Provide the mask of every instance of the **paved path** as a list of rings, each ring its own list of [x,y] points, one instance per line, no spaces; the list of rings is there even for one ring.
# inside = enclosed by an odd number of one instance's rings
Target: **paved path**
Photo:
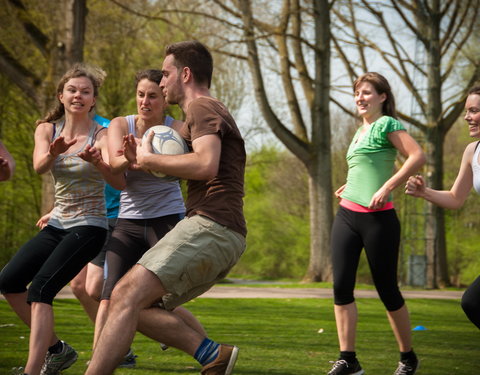
[[[333,298],[332,290],[321,288],[290,288],[268,287],[228,286],[215,286],[199,298]],[[402,291],[403,296],[407,299],[417,298],[434,299],[460,299],[463,293],[462,291],[424,291],[426,290],[412,291]],[[356,290],[355,293],[356,298],[378,298],[377,292],[373,290]],[[65,287],[57,296],[57,298],[74,298],[69,287]]]

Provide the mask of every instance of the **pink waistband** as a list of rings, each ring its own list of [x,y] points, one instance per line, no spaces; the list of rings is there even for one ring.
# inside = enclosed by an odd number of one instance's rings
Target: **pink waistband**
[[[378,209],[370,209],[364,206],[360,205],[356,203],[342,198],[340,202],[341,206],[352,211],[365,213],[382,211],[391,209],[395,208],[392,201],[386,203],[382,208]]]

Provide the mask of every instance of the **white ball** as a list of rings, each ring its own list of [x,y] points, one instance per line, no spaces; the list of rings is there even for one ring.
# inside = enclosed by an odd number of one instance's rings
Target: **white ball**
[[[148,129],[143,136],[142,142],[146,141],[148,135],[152,130],[155,134],[151,143],[153,152],[157,154],[170,155],[176,155],[188,153],[189,151],[187,144],[177,131],[165,125],[157,125]],[[160,172],[150,171],[150,173],[165,180],[172,181],[179,179],[173,176],[168,176]]]

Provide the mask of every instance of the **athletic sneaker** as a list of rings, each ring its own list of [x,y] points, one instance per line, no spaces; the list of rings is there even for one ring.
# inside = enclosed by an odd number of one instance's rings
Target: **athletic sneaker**
[[[22,375],[26,374],[24,372],[24,368],[22,367],[13,367],[11,370],[11,375]]]
[[[228,375],[232,374],[238,355],[239,347],[224,344],[220,344],[219,351],[218,355],[216,359],[210,363],[204,366],[201,371],[201,375]]]
[[[414,360],[410,360],[400,361],[396,370],[393,375],[414,375],[419,367],[419,363],[418,359],[415,358]]]
[[[121,368],[134,368],[136,365],[136,359],[138,356],[133,353],[132,349],[129,349],[129,351],[126,356],[125,354],[124,360],[116,367]]]
[[[329,361],[334,364],[332,368],[327,375],[360,375],[365,374],[359,363],[355,358],[355,361],[350,363],[342,359],[335,361]]]
[[[62,351],[59,353],[53,353],[47,352],[44,363],[41,370],[40,375],[55,375],[59,374],[59,372],[68,368],[77,360],[78,356],[77,352],[69,345],[63,341],[61,341],[63,345],[62,346]]]

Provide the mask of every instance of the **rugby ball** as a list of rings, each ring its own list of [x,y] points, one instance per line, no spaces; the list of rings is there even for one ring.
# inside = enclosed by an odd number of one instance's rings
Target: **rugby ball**
[[[176,155],[188,153],[189,151],[188,147],[185,141],[180,135],[179,133],[170,127],[163,125],[157,125],[148,129],[143,136],[142,142],[146,142],[149,132],[154,131],[154,136],[151,143],[153,152],[157,154],[170,155]],[[162,173],[154,171],[150,171],[150,173],[165,180],[172,181],[179,179],[173,176],[168,176]]]

